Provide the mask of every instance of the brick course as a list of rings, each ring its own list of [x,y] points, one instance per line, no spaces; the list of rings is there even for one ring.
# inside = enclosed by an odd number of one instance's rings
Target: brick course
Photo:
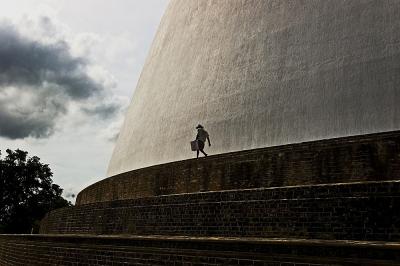
[[[243,236],[303,238],[400,241],[400,213],[400,181],[385,181],[383,182],[369,182],[350,184],[339,184],[240,190],[175,195],[89,204],[56,210],[48,214],[42,222],[41,233],[60,234],[78,233],[85,234],[175,235],[202,236]]]
[[[66,236],[32,235],[0,235],[0,266],[17,265],[112,265],[200,265],[204,266],[219,265],[275,265],[280,266],[355,265],[398,265],[400,261],[400,244],[396,243],[389,246],[379,242],[320,241],[312,240],[274,239],[195,238],[181,237],[110,237],[70,235]]]
[[[333,183],[400,179],[400,131],[390,132],[325,140],[265,148],[211,156],[207,158],[193,159],[149,167],[132,171],[111,177],[98,182],[88,187],[79,193],[76,201],[77,205],[86,204],[94,202],[147,197],[172,194],[239,189]]]

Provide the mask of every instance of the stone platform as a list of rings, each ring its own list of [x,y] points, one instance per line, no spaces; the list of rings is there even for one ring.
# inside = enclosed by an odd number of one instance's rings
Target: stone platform
[[[52,211],[42,221],[39,235],[0,235],[0,265],[276,265],[400,265],[400,131],[383,133],[325,140],[217,155],[206,158],[188,160],[140,169],[105,179],[85,189],[79,194],[76,206]]]

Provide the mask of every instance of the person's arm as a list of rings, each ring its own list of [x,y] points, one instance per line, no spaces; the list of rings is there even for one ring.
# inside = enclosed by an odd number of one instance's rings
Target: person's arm
[[[208,141],[210,147],[211,146],[210,139],[208,135],[207,138]]]

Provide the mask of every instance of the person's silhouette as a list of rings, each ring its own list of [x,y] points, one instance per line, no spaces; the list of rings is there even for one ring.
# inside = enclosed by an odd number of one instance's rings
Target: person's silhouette
[[[201,151],[206,157],[207,155],[204,151],[205,141],[208,140],[208,143],[210,147],[211,145],[209,135],[207,131],[205,130],[203,126],[199,124],[196,128],[198,130],[197,133],[196,140],[198,141],[198,145],[199,147],[197,151],[197,159],[199,156],[199,151]]]

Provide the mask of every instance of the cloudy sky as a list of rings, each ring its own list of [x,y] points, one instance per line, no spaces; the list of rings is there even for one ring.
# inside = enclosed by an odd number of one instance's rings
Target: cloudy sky
[[[5,149],[22,149],[41,158],[42,162],[49,164],[54,173],[53,181],[64,188],[64,194],[68,199],[73,200],[71,196],[93,182],[103,179],[124,114],[135,87],[146,56],[159,23],[167,5],[168,0],[0,0],[0,149],[4,155]]]

